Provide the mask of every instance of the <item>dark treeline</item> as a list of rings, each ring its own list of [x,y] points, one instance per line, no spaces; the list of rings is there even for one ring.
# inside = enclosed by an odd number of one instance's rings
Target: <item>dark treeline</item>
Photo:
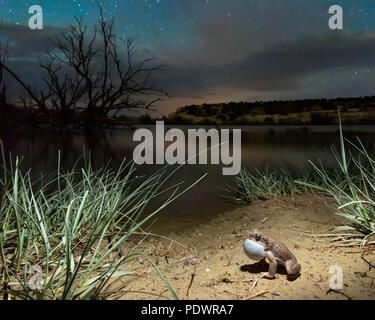
[[[191,105],[179,108],[169,118],[170,122],[181,123],[224,124],[333,124],[337,122],[337,112],[339,109],[346,123],[370,124],[375,124],[375,96],[367,96],[365,97],[322,99],[282,100],[267,101],[245,102],[234,102],[214,104]]]
[[[212,111],[219,109],[226,113],[235,113],[239,115],[251,113],[260,114],[283,114],[304,112],[308,111],[329,110],[335,110],[339,107],[343,110],[353,108],[359,108],[365,112],[368,108],[375,108],[375,96],[367,96],[365,97],[344,98],[324,99],[313,99],[291,100],[255,101],[257,102],[234,102],[215,104],[191,105],[179,108],[177,112],[185,112],[189,114],[204,116],[214,115]]]

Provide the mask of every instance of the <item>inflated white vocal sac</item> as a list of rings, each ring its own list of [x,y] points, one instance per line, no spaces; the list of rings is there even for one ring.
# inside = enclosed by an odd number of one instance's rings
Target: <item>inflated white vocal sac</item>
[[[243,247],[246,254],[250,259],[258,261],[261,260],[265,258],[265,254],[264,247],[260,244],[251,240],[247,239],[246,239],[243,244]]]

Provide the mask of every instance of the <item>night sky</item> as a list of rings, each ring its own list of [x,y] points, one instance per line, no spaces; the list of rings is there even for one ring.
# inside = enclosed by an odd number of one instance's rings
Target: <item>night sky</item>
[[[119,36],[126,37],[137,37],[137,48],[140,57],[154,56],[163,67],[163,71],[155,75],[154,81],[166,89],[172,98],[160,105],[162,112],[167,113],[184,104],[255,100],[310,98],[375,95],[375,1],[357,0],[334,1],[320,0],[143,0],[107,0],[104,5],[106,17],[115,17],[117,22],[116,29]],[[0,0],[0,16],[3,22],[0,38],[10,43],[13,63],[25,79],[38,83],[37,59],[49,46],[48,37],[63,30],[74,21],[74,17],[82,16],[89,26],[98,20],[98,11],[93,0],[38,0],[28,1]],[[335,4],[342,5],[344,12],[344,30],[332,30],[328,28],[329,6]],[[44,12],[44,30],[29,30],[27,26],[29,17],[28,8],[35,4],[40,5]]]

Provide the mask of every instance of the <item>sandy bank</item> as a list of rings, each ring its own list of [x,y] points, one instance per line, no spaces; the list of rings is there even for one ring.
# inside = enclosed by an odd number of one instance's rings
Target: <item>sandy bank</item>
[[[375,299],[375,269],[369,270],[369,266],[361,257],[362,251],[358,248],[335,247],[328,239],[315,238],[309,232],[315,233],[336,226],[342,219],[334,213],[334,203],[326,204],[312,196],[298,196],[294,198],[280,198],[264,201],[259,201],[252,204],[221,215],[207,223],[201,224],[177,234],[167,235],[176,242],[151,237],[145,242],[141,246],[155,262],[168,280],[180,299],[353,299]],[[302,266],[302,274],[294,281],[288,281],[285,277],[285,271],[280,267],[275,280],[260,279],[259,273],[268,269],[268,265],[260,264],[248,259],[243,252],[242,244],[248,233],[253,227],[285,243],[295,255]],[[147,259],[138,258],[126,266],[135,271],[137,276],[123,278],[113,283],[113,290],[124,286],[129,290],[121,299],[171,299],[172,297],[165,284]],[[342,267],[344,288],[341,293],[333,292],[327,293],[329,286],[329,279],[333,276],[328,272],[331,266]],[[375,262],[375,251],[369,251],[365,259]]]

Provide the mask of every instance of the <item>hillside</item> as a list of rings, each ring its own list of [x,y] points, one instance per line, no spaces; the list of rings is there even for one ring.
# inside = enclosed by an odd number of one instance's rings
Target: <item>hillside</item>
[[[262,102],[234,102],[215,104],[191,105],[179,108],[173,113],[168,116],[168,122],[172,124],[231,125],[319,125],[338,124],[338,118],[337,110],[340,109],[343,124],[375,124],[375,96],[369,97],[322,99],[290,100]]]

